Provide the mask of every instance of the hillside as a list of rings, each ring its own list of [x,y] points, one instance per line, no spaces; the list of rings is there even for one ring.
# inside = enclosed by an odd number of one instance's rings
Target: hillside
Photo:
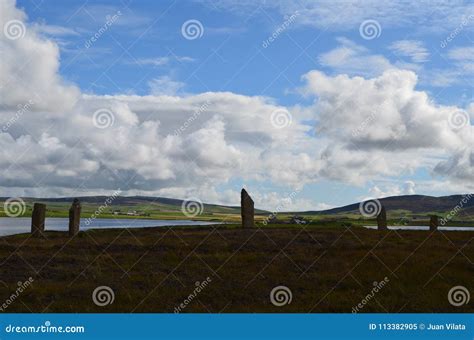
[[[389,211],[405,211],[414,214],[422,214],[434,212],[443,213],[449,212],[457,206],[465,196],[470,197],[465,195],[456,195],[437,197],[421,195],[406,195],[402,196],[395,196],[378,199],[383,206]],[[344,214],[358,214],[360,202],[340,207],[321,211],[309,211],[301,214],[321,214],[325,215]],[[460,216],[474,214],[474,197],[471,197],[464,205],[462,211],[458,212]]]
[[[378,200],[391,213],[418,215],[425,215],[429,213],[447,213],[456,207],[466,195],[455,195],[438,197],[419,195],[405,195],[382,198]],[[183,200],[163,197],[135,196],[117,196],[104,212],[111,213],[115,210],[120,210],[122,214],[132,211],[140,211],[142,215],[152,216],[158,214],[162,216],[168,214],[170,218],[182,216],[182,208]],[[25,214],[29,215],[34,202],[42,202],[48,204],[48,210],[59,214],[67,211],[73,199],[72,197],[50,198],[39,198],[25,197],[26,209]],[[336,208],[319,211],[291,212],[278,212],[282,215],[290,215],[294,214],[303,215],[360,215],[359,208],[360,202]],[[202,215],[213,217],[228,215],[240,216],[240,207],[202,203]],[[107,200],[108,196],[86,196],[79,198],[83,206],[83,211],[93,211],[103,204]],[[470,198],[457,215],[461,217],[474,216],[474,199]],[[256,214],[267,215],[270,211],[256,209]],[[8,198],[0,198],[1,208],[3,208],[3,202]]]

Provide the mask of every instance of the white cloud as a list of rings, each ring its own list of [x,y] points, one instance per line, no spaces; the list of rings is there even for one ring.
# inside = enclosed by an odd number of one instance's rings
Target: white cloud
[[[195,61],[195,59],[190,57],[184,56],[179,56],[173,55],[175,56],[166,56],[150,58],[140,58],[135,60],[133,64],[144,65],[150,65],[156,67],[158,67],[168,65],[173,61],[175,60],[181,63],[187,62],[191,62]]]
[[[67,27],[55,25],[49,25],[42,23],[44,24],[36,24],[33,26],[36,32],[43,34],[54,36],[79,36],[80,34],[76,31],[73,29]]]
[[[345,38],[337,38],[340,46],[325,53],[321,54],[318,58],[319,63],[323,66],[332,68],[339,73],[345,73],[353,75],[375,76],[380,74],[384,71],[391,68],[395,68],[385,56],[371,54],[368,49]]]
[[[377,185],[370,188],[368,193],[370,194],[369,198],[380,198],[393,196],[406,195],[415,195],[415,183],[412,181],[405,181],[402,185],[394,184],[390,184],[381,189]]]
[[[429,57],[429,53],[427,49],[423,45],[422,41],[410,40],[400,40],[392,43],[389,47],[397,56],[409,57],[413,62],[418,63],[426,62]]]
[[[174,80],[169,76],[165,75],[151,80],[147,83],[150,89],[150,93],[157,96],[162,95],[174,96],[178,94],[182,89],[186,85],[182,82]]]
[[[202,199],[207,201],[234,200],[238,196],[232,191],[222,193],[217,189],[232,180],[276,183],[284,188],[299,189],[306,183],[326,178],[359,184],[381,176],[396,176],[434,163],[433,154],[442,160],[433,171],[453,178],[472,179],[472,126],[454,132],[447,123],[450,113],[460,108],[436,105],[425,92],[415,90],[417,78],[414,72],[390,69],[374,77],[329,76],[319,71],[311,71],[304,76],[306,94],[317,98],[313,106],[286,108],[276,105],[273,99],[257,96],[245,96],[228,92],[210,92],[193,95],[178,95],[184,84],[166,75],[150,82],[151,95],[84,95],[77,87],[65,83],[59,75],[59,52],[56,44],[38,35],[32,26],[28,25],[23,39],[9,40],[2,34],[0,42],[3,54],[0,72],[2,106],[0,110],[0,126],[4,126],[14,118],[12,125],[0,131],[0,162],[2,170],[0,186],[7,195],[11,192],[31,192],[41,196],[79,192],[110,192],[120,188],[122,192],[181,197],[206,195]],[[26,20],[24,13],[14,8],[14,1],[2,1],[0,9],[0,28],[10,19]],[[284,108],[292,114],[292,124],[282,129],[275,128],[271,123],[272,112]],[[270,208],[275,196],[271,190],[253,193],[261,206]],[[92,117],[97,111],[111,113],[110,127],[98,128]],[[344,40],[345,47],[353,51],[352,58],[366,52]],[[310,137],[308,132],[315,128],[302,121],[318,121],[316,137]],[[298,207],[309,207],[314,203],[299,197],[295,201]],[[25,105],[33,98],[34,103],[19,114],[18,105]]]
[[[155,58],[143,58],[137,59],[136,63],[140,65],[144,65],[161,66],[167,65],[170,61],[170,58],[168,57],[157,57]]]
[[[451,59],[461,61],[468,61],[466,60],[473,61],[474,59],[474,47],[457,47],[459,48],[454,48],[449,51],[447,56]]]
[[[441,0],[435,1],[429,0],[409,1],[387,0],[382,1],[378,0],[349,0],[341,1],[311,0],[290,1],[282,0],[273,1],[259,0],[216,0],[208,1],[202,0],[214,9],[218,8],[225,11],[229,11],[246,16],[262,7],[266,10],[275,9],[283,16],[291,14],[298,11],[299,15],[296,24],[310,26],[325,30],[342,31],[357,29],[362,22],[367,19],[373,19],[379,21],[383,30],[387,28],[413,27],[419,30],[437,33],[449,33],[457,27],[469,16],[474,14],[474,3],[467,1],[458,1],[454,3]],[[472,29],[472,26],[465,29]]]
[[[334,179],[342,179],[349,182],[362,183],[377,176],[393,176],[412,172],[417,168],[430,166],[432,155],[447,159],[459,150],[472,144],[472,126],[466,126],[459,130],[453,129],[449,123],[450,116],[460,108],[434,104],[425,92],[414,90],[418,79],[412,71],[396,70],[387,70],[380,77],[369,79],[341,75],[330,77],[318,71],[312,71],[304,76],[307,84],[304,90],[307,95],[312,94],[318,99],[313,107],[314,116],[318,119],[317,133],[327,137],[331,141],[321,154],[321,175]],[[453,176],[454,172],[445,172],[444,175]]]
[[[443,69],[433,68],[424,71],[423,83],[431,86],[446,87],[458,84],[467,85],[474,81],[474,48],[470,47],[457,47],[448,51],[446,55],[447,59],[446,65]]]

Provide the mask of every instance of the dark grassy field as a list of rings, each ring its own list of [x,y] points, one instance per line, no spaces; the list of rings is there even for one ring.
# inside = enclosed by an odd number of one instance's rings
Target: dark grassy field
[[[34,280],[3,312],[172,312],[196,289],[196,282],[204,282],[208,276],[211,281],[183,308],[182,312],[350,312],[374,288],[374,282],[389,280],[359,312],[474,312],[474,303],[455,308],[448,302],[447,295],[451,287],[461,285],[474,292],[474,232],[438,232],[394,231],[382,232],[357,228],[295,227],[289,228],[270,227],[248,230],[230,226],[217,227],[122,229],[81,232],[77,238],[69,239],[64,232],[47,232],[47,240],[31,239],[27,234],[0,238],[0,307],[18,287],[17,282],[23,282],[31,276]],[[102,307],[95,305],[91,296],[97,286],[110,286],[115,293],[114,303]],[[288,286],[292,293],[292,302],[280,307],[274,306],[269,298],[272,288],[280,285]]]

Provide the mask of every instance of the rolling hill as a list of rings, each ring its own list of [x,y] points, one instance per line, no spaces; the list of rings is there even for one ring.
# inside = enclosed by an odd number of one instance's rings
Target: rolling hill
[[[460,217],[467,217],[474,216],[474,195],[456,195],[437,197],[421,195],[409,195],[388,197],[379,199],[379,202],[386,208],[389,213],[394,213],[420,215],[431,213],[447,213],[462,204],[462,209],[456,214]],[[124,212],[131,210],[138,210],[154,214],[159,213],[180,214],[183,200],[163,197],[137,196],[119,196],[114,198],[112,203],[108,207],[110,212],[116,209],[120,209]],[[317,215],[359,215],[359,202],[348,205],[321,211],[290,212],[279,212],[280,214]],[[42,202],[47,204],[49,209],[60,211],[67,209],[73,200],[73,197],[49,198],[40,198],[24,197],[23,199],[26,204],[28,210],[30,210],[34,202]],[[227,214],[240,215],[240,207],[203,203],[202,208],[203,212],[207,215],[223,215]],[[104,204],[108,196],[84,196],[79,198],[84,208],[88,210],[93,210],[97,207]],[[261,209],[256,209],[255,213],[265,215],[271,212]],[[0,198],[3,207],[3,203],[7,198]],[[466,203],[461,203],[464,197]]]
[[[470,194],[466,194],[464,195],[456,195],[437,197],[421,195],[412,195],[394,196],[378,199],[379,202],[389,211],[402,211],[414,214],[424,214],[436,212],[441,213],[446,213],[452,210],[457,206],[462,204],[462,209],[459,213],[460,216],[467,215],[474,216],[474,195]],[[359,210],[360,202],[336,208],[320,211],[309,211],[301,214],[321,214],[325,215],[346,214],[358,214]],[[463,198],[465,198],[466,203],[462,203]]]

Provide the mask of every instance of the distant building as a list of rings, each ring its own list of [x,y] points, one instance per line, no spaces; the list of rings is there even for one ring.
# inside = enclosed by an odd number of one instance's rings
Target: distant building
[[[304,219],[304,218],[300,216],[294,215],[295,216],[291,217],[290,221],[291,223],[300,224],[307,224],[308,222],[308,221]]]

